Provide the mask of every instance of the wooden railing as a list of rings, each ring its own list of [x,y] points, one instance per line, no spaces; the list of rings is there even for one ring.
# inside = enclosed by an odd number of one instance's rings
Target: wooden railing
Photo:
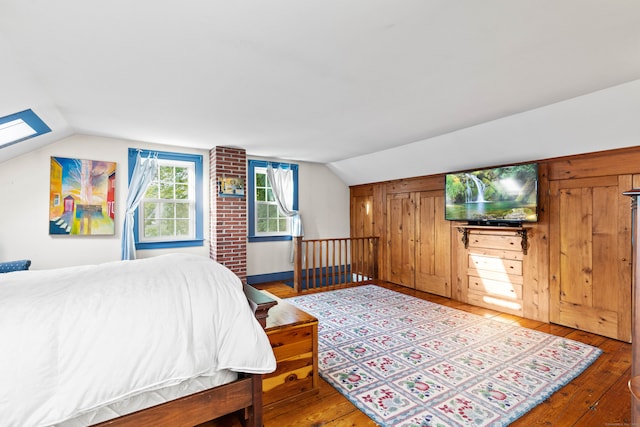
[[[328,289],[341,285],[359,284],[377,279],[378,271],[377,261],[378,257],[378,237],[362,237],[304,240],[300,237],[294,237],[294,289],[298,292],[316,289]]]

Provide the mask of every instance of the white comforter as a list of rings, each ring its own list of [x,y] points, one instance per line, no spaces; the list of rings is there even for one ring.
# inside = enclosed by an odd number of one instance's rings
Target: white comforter
[[[43,271],[29,271],[0,274],[0,425],[5,426],[48,426],[125,397],[224,369],[241,372],[266,373],[275,370],[275,360],[266,334],[255,319],[243,293],[241,282],[231,271],[207,258],[187,255],[166,255],[153,258]]]

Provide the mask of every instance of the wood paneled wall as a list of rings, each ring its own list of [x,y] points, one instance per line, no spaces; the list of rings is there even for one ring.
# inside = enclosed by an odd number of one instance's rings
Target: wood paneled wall
[[[610,312],[617,312],[614,338],[630,341],[631,319],[620,312],[629,310],[628,303],[631,299],[631,215],[629,198],[620,194],[632,187],[640,188],[640,147],[629,148],[558,158],[537,160],[539,167],[539,222],[527,225],[529,248],[522,262],[522,278],[523,317],[548,322],[564,322],[551,315],[568,291],[583,292],[585,301],[591,298],[601,299],[605,292],[616,293],[605,305],[618,305]],[[392,245],[389,227],[399,227],[388,219],[389,200],[403,194],[407,195],[428,192],[444,194],[444,174],[360,185],[351,187],[351,236],[375,235],[380,237],[379,264],[379,278],[391,281],[390,261],[394,251],[403,250]],[[468,252],[462,243],[458,227],[462,223],[446,222],[443,213],[430,221],[445,222],[452,232],[448,247],[437,247],[443,243],[432,242],[435,251],[449,252],[450,298],[468,303]],[[561,212],[550,212],[551,205],[561,203],[559,194],[552,194],[552,189],[569,187],[581,180],[587,180],[579,183],[595,190],[599,201],[593,202],[588,197],[578,196],[586,205],[581,209],[579,204],[571,207],[575,218],[583,218],[589,225],[573,226],[561,222],[566,216]],[[605,334],[591,314],[585,314],[586,319],[572,319],[566,324],[575,328],[594,331],[590,325],[596,325],[595,332]],[[586,252],[588,260],[579,265],[574,256],[579,251]],[[617,183],[615,188],[608,186],[607,195],[599,188],[613,181]],[[576,268],[585,272],[579,280],[576,274],[566,274]],[[585,273],[589,278],[589,288],[577,286],[577,282],[585,283]],[[609,234],[619,234],[618,238],[602,238],[603,229]],[[408,286],[419,289],[419,285],[414,282]],[[565,281],[558,287],[559,277]],[[586,195],[592,190],[584,189]],[[610,221],[615,216],[615,225]]]

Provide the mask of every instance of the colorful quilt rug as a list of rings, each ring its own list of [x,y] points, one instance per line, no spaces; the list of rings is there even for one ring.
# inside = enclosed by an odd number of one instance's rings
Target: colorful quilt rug
[[[523,415],[570,381],[598,358],[602,350],[585,344],[443,306],[372,285],[357,287],[290,298],[286,300],[319,319],[319,374],[377,423],[383,426],[421,427],[426,426],[504,426]]]

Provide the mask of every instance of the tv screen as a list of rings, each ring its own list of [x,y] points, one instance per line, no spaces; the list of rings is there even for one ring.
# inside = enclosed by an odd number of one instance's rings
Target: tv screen
[[[446,201],[445,220],[466,221],[470,224],[487,225],[516,225],[526,222],[537,222],[538,182],[538,163],[525,164],[485,169],[450,174],[446,174],[445,187]]]

